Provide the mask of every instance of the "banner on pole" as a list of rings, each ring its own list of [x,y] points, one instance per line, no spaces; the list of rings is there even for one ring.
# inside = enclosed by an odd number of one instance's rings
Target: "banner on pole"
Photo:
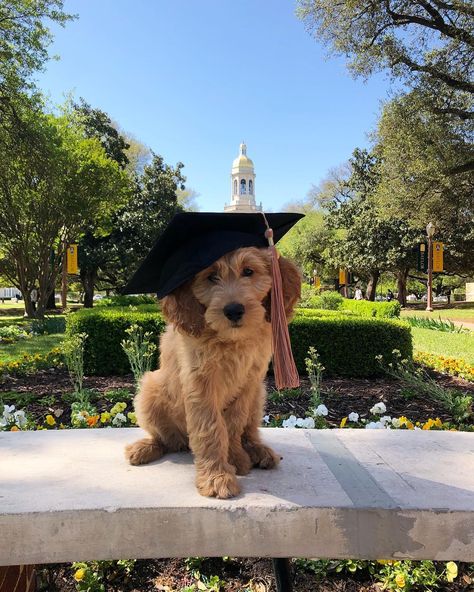
[[[79,269],[78,268],[78,244],[70,244],[67,248],[67,274],[77,274]]]
[[[427,244],[424,242],[419,244],[419,247],[417,255],[417,270],[424,273],[428,272],[428,249]]]
[[[342,285],[346,285],[347,281],[347,273],[345,269],[340,269],[339,272],[339,284]]]
[[[433,244],[433,272],[443,272],[443,246],[444,246],[442,242],[434,241]]]
[[[315,276],[314,281],[314,286],[316,290],[319,290],[321,287],[321,278],[319,276]]]

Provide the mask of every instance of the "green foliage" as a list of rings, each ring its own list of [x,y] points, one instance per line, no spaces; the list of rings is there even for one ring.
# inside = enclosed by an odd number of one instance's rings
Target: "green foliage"
[[[16,325],[7,325],[5,326],[0,326],[0,344],[6,344],[13,343],[22,339],[25,339],[29,337],[28,333],[20,327]]]
[[[144,330],[151,332],[157,342],[159,334],[164,330],[165,323],[160,313],[156,311],[150,312],[146,309],[135,310],[118,308],[84,309],[68,316],[67,321],[67,334],[72,335],[85,332],[89,337],[86,343],[84,355],[85,374],[109,375],[114,374],[126,374],[131,372],[130,364],[124,351],[121,346],[121,342],[127,337],[126,330],[134,323]],[[154,369],[157,364],[157,356],[153,364]]]
[[[116,389],[111,389],[107,390],[104,394],[104,398],[114,403],[124,401],[130,401],[133,397],[133,395],[128,388],[118,388]]]
[[[144,329],[135,323],[125,330],[128,337],[121,342],[121,345],[126,354],[130,364],[137,386],[138,387],[140,381],[145,372],[150,371],[155,364],[157,345],[152,340],[152,332],[142,330]]]
[[[76,584],[76,590],[83,592],[105,592],[110,589],[110,585],[117,586],[119,583],[122,590],[135,566],[136,560],[119,560],[117,561],[101,561],[77,562],[72,564],[73,574]]]
[[[47,316],[42,319],[33,319],[31,322],[31,330],[33,334],[40,335],[48,335],[61,333],[65,333],[66,322],[65,317],[57,315],[58,316]]]
[[[412,316],[412,317],[407,316],[405,319],[411,326],[445,332],[461,333],[465,333],[469,331],[469,329],[464,329],[463,326],[456,325],[450,320],[444,320],[439,317],[438,319],[423,317]]]
[[[356,300],[343,298],[341,305],[341,310],[351,311],[360,316],[368,317],[387,318],[399,318],[401,307],[399,301],[379,302],[374,302],[363,300]]]
[[[339,293],[335,291],[324,291],[320,293],[322,294],[312,296],[308,302],[309,307],[317,309],[328,310],[339,310],[341,307],[343,301],[343,297]]]
[[[69,335],[62,345],[62,352],[64,356],[69,375],[73,385],[74,391],[79,394],[83,392],[84,364],[84,353],[85,343],[88,337],[87,333],[82,332]]]
[[[152,296],[143,294],[145,295],[117,295],[101,299],[97,302],[95,306],[100,307],[116,307],[118,306],[123,307],[134,306],[138,306],[146,304],[157,304],[157,299]]]
[[[407,359],[405,355],[398,350],[400,349],[394,349],[390,361],[385,360],[378,354],[377,361],[386,374],[395,378],[402,382],[403,385],[412,392],[416,392],[444,405],[446,409],[458,423],[470,418],[472,414],[472,397],[467,394],[460,394],[457,389],[446,388],[431,378],[427,372],[422,368],[415,365],[411,359]]]
[[[325,368],[321,363],[319,354],[315,347],[310,346],[308,350],[308,356],[305,360],[306,370],[311,386],[311,402],[314,407],[317,407],[322,403],[321,392],[322,375]]]
[[[399,349],[407,359],[411,359],[412,353],[411,335],[409,326],[402,322],[394,320],[346,316],[342,313],[320,316],[302,315],[298,313],[289,328],[295,362],[300,373],[305,372],[305,359],[310,346],[316,345],[322,362],[328,375],[353,376],[372,376],[381,375],[382,371],[374,357],[381,354],[386,361],[391,359],[393,349]]]

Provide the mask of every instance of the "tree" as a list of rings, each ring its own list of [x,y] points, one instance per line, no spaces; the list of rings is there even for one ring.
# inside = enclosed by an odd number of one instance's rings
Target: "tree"
[[[52,40],[52,36],[47,26],[48,21],[64,26],[67,21],[74,18],[63,11],[63,0],[3,0],[0,4],[0,107],[12,108],[12,98],[27,87],[32,88],[30,80],[31,74],[37,70],[41,70],[48,57],[47,49]]]
[[[200,194],[195,190],[191,188],[187,188],[183,189],[177,188],[177,197],[178,203],[184,211],[190,211],[195,212],[199,211],[199,206],[197,200]]]
[[[474,248],[474,232],[472,221],[474,214],[474,172],[465,164],[474,161],[474,145],[458,128],[439,116],[423,108],[411,93],[389,103],[384,107],[376,135],[376,151],[380,159],[380,182],[375,193],[378,207],[386,218],[405,221],[411,228],[423,229],[430,220],[437,227],[437,237],[445,243],[446,267],[452,272],[468,274],[473,270],[472,255]]]
[[[465,121],[474,119],[474,63],[472,59],[474,48],[474,8],[471,1],[463,0],[385,0],[375,2],[371,0],[344,0],[337,2],[330,0],[299,0],[298,13],[310,32],[324,41],[337,53],[350,57],[349,67],[354,74],[367,77],[379,70],[388,69],[392,76],[419,93],[434,112],[449,117],[455,117]]]
[[[84,138],[79,130],[64,117],[56,117],[31,109],[24,109],[20,103],[16,107],[16,115],[8,126],[0,126],[0,143],[4,149],[0,165],[0,248],[3,258],[0,264],[0,273],[22,292],[27,314],[33,316],[30,294],[35,286],[39,288],[38,317],[43,315],[49,295],[53,291],[64,256],[66,244],[77,237],[85,226],[93,220],[100,224],[109,216],[110,210],[123,200],[127,183],[117,164],[107,157],[98,140]]]

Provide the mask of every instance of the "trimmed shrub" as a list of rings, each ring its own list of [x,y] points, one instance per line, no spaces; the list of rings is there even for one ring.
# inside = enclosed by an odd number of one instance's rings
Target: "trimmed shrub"
[[[380,354],[387,363],[391,361],[393,349],[399,349],[403,358],[412,359],[412,344],[410,327],[406,323],[394,320],[365,318],[354,315],[350,316],[336,313],[332,315],[316,316],[298,314],[290,325],[290,334],[295,362],[300,373],[305,373],[305,359],[310,346],[316,347],[328,375],[363,377],[380,375],[384,372],[375,359]]]
[[[334,291],[325,291],[320,293],[322,294],[312,296],[308,301],[308,307],[319,309],[328,310],[339,310],[342,304],[343,298],[338,292]]]
[[[412,359],[411,328],[405,323],[398,321],[360,317],[349,311],[343,312],[306,309],[298,309],[296,316],[290,326],[290,333],[296,365],[301,375],[306,374],[305,359],[310,346],[316,347],[328,375],[365,377],[383,374],[382,370],[374,357],[381,354],[388,363],[392,359],[392,350],[397,349],[401,352],[402,357]],[[131,373],[130,367],[126,356],[121,346],[121,342],[126,336],[125,330],[134,323],[153,333],[158,343],[159,336],[166,326],[161,314],[154,307],[143,306],[136,310],[120,308],[86,309],[70,314],[67,320],[67,334],[84,332],[88,334],[84,353],[85,373],[103,375]]]
[[[85,343],[84,360],[85,375],[99,375],[126,374],[131,373],[129,362],[120,342],[128,337],[126,330],[133,324],[143,327],[144,331],[149,331],[155,336],[157,343],[160,333],[165,329],[165,322],[155,306],[143,306],[138,309],[117,308],[110,308],[84,309],[68,315],[66,333],[70,335],[80,333],[85,333],[89,336]],[[158,358],[157,355],[153,366],[157,368]]]
[[[117,295],[103,298],[95,303],[95,306],[100,307],[115,307],[138,306],[146,304],[154,304],[156,307],[157,301],[155,297],[147,295],[138,295],[134,296],[130,295]]]
[[[356,300],[343,298],[342,301],[340,310],[344,310],[351,311],[360,316],[368,317],[389,318],[398,318],[400,315],[400,303],[395,300],[388,302],[373,302],[365,300]]]

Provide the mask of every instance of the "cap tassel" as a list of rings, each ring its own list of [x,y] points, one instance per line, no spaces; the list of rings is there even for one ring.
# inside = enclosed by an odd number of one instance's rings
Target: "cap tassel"
[[[282,281],[278,259],[279,255],[274,245],[273,238],[273,232],[264,216],[267,229],[264,234],[268,241],[271,254],[272,286],[271,295],[271,317],[272,333],[273,355],[273,365],[276,385],[277,389],[288,388],[294,388],[300,385],[299,375],[294,360],[292,352],[284,304]]]

